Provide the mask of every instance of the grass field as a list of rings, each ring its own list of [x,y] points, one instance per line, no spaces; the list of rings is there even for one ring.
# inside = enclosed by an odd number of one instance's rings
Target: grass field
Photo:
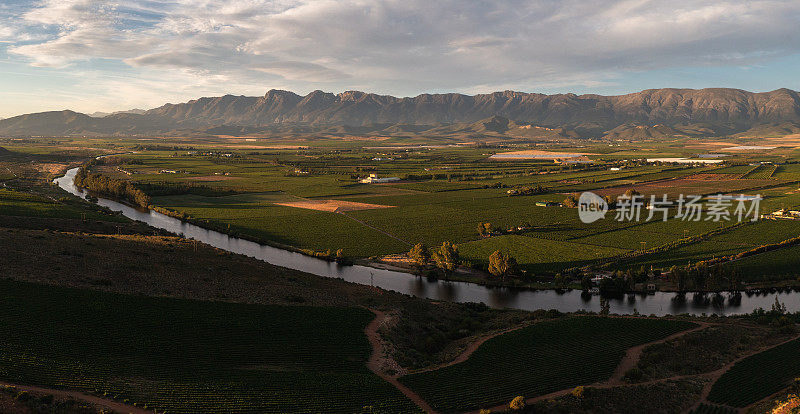
[[[691,323],[678,321],[623,318],[576,317],[554,321],[542,322],[492,339],[483,344],[467,361],[434,371],[400,377],[402,382],[417,392],[435,408],[444,412],[462,411],[506,403],[519,394],[528,398],[579,385],[586,385],[609,378],[628,348],[658,339],[695,326]]]
[[[414,412],[416,407],[393,387],[369,371],[364,364],[372,350],[362,330],[374,315],[365,309],[252,305],[127,296],[93,291],[83,291],[0,280],[0,318],[3,334],[0,338],[0,380],[51,387],[83,390],[152,409],[174,413],[249,412],[359,412],[365,405],[390,412]]]
[[[487,264],[489,255],[498,250],[506,253],[514,257],[522,268],[530,272],[539,273],[551,273],[599,259],[609,258],[626,252],[627,250],[611,247],[587,245],[583,244],[515,235],[505,235],[488,238],[459,245],[459,253],[465,258],[476,263]]]
[[[743,407],[756,402],[773,394],[788,386],[794,378],[800,376],[800,359],[796,357],[800,351],[800,340],[794,340],[749,357],[737,363],[718,380],[713,386],[708,397],[709,401],[736,407]]]

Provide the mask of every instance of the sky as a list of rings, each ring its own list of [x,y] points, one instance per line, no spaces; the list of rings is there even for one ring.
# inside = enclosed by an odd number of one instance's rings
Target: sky
[[[168,102],[177,103],[204,96],[234,95],[263,95],[269,89],[286,89],[303,95],[317,89],[335,93],[354,90],[401,96],[448,92],[473,94],[504,90],[546,93],[591,93],[614,95],[661,87],[699,88],[730,87],[759,92],[781,88],[800,89],[800,0],[538,0],[518,1],[426,0],[170,0],[110,1],[88,0],[0,0],[0,118],[38,111],[70,109],[86,113],[156,107]]]

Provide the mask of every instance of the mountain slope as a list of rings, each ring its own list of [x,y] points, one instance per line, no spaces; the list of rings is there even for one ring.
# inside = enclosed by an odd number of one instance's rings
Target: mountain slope
[[[336,94],[315,91],[303,97],[288,91],[271,90],[261,97],[232,96],[202,98],[179,104],[168,104],[142,113],[117,113],[101,118],[94,118],[70,111],[50,112],[31,114],[0,120],[0,135],[48,135],[82,133],[148,133],[213,127],[221,125],[248,127],[282,124],[301,124],[324,128],[341,126],[360,127],[380,125],[384,128],[414,129],[414,125],[436,126],[482,122],[487,119],[487,124],[470,126],[475,132],[501,133],[529,125],[548,127],[564,127],[584,135],[599,136],[626,124],[647,126],[662,125],[664,131],[652,130],[644,134],[660,136],[679,125],[703,125],[702,130],[742,132],[762,124],[774,124],[800,122],[800,97],[797,92],[785,89],[761,93],[716,88],[712,89],[654,89],[618,96],[560,94],[550,95],[509,91],[475,95],[450,94],[428,94],[403,98],[353,91]]]

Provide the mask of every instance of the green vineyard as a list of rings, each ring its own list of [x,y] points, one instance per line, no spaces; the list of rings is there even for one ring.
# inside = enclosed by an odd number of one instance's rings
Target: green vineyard
[[[416,407],[393,387],[369,371],[364,364],[372,350],[362,330],[374,315],[365,309],[251,305],[158,298],[149,298],[0,281],[0,380],[12,383],[81,390],[160,412],[176,413],[247,412],[357,412],[369,405],[382,412],[414,412]]]
[[[497,337],[486,342],[465,362],[433,371],[409,375],[401,378],[402,382],[418,393],[435,408],[444,412],[464,411],[506,403],[519,394],[528,398],[580,385],[586,385],[609,378],[628,348],[656,340],[695,326],[691,322],[627,318],[574,317],[562,320],[543,322]]]
[[[708,397],[709,401],[736,407],[743,407],[756,402],[773,394],[788,386],[794,378],[800,376],[800,338],[759,353],[736,363],[731,369],[721,376],[713,386]]]

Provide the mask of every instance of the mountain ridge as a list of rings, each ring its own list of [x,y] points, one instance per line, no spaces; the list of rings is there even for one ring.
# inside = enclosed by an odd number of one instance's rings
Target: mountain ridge
[[[572,130],[583,136],[601,136],[620,127],[631,129],[631,125],[662,126],[642,132],[645,137],[667,135],[677,131],[694,130],[694,124],[710,125],[707,129],[742,132],[766,123],[800,122],[800,96],[797,91],[783,88],[768,92],[751,92],[739,89],[721,88],[692,89],[662,88],[611,96],[592,94],[577,95],[571,93],[550,95],[512,91],[501,91],[484,94],[469,95],[456,93],[426,94],[401,98],[358,91],[347,91],[335,94],[318,90],[302,96],[290,91],[271,89],[261,96],[226,95],[214,97],[203,97],[177,104],[169,103],[140,113],[123,111],[102,117],[95,117],[68,110],[26,114],[0,120],[0,135],[64,135],[84,133],[105,134],[134,134],[165,133],[177,130],[201,130],[220,126],[249,128],[282,125],[305,125],[320,129],[337,126],[366,127],[379,125],[385,128],[393,125],[438,127],[459,124],[476,124],[496,116],[509,120],[517,127],[528,125]],[[487,125],[475,127],[475,133],[499,133],[498,125]]]

